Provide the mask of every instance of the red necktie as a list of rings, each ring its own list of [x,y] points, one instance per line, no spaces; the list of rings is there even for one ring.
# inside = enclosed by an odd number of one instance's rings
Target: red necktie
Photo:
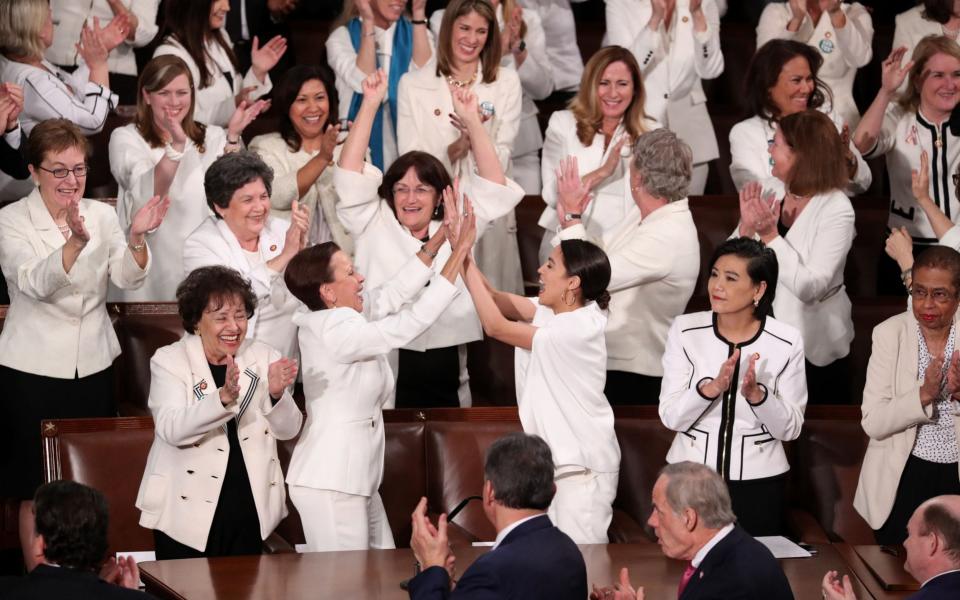
[[[677,595],[678,599],[682,596],[683,592],[688,584],[693,575],[697,569],[692,563],[688,563],[682,576],[678,589],[678,593]]]

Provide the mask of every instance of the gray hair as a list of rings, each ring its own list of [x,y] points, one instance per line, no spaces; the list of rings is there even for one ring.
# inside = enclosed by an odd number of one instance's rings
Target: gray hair
[[[496,501],[507,507],[517,509],[530,509],[547,510],[555,494],[554,481],[554,464],[550,448],[541,437],[518,432],[504,436],[493,443],[487,451],[485,463],[485,476],[492,484]]]
[[[634,143],[632,166],[642,178],[642,186],[652,196],[674,202],[687,197],[692,174],[692,151],[689,145],[682,141],[670,130],[662,128],[641,134]]]
[[[206,172],[204,179],[204,188],[208,205],[217,218],[221,218],[215,207],[227,209],[234,194],[238,189],[258,179],[262,180],[268,195],[272,192],[273,171],[260,157],[257,153],[250,151],[241,151],[225,154],[212,163]]]
[[[737,521],[732,509],[730,495],[726,484],[719,474],[705,465],[688,461],[665,465],[661,470],[659,475],[667,477],[666,498],[672,510],[678,514],[688,508],[693,509],[707,528],[718,529]]]

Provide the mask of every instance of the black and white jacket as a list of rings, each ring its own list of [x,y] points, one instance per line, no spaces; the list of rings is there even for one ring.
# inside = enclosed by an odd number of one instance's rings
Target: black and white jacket
[[[766,317],[755,337],[740,344],[733,344],[722,337],[718,330],[714,313],[706,311],[677,316],[668,333],[663,362],[664,372],[659,405],[660,416],[665,426],[678,433],[667,455],[667,462],[674,463],[687,460],[704,464],[716,469],[726,480],[748,480],[776,476],[790,469],[781,442],[796,439],[801,431],[807,399],[803,342],[797,329],[772,318]],[[722,364],[738,347],[741,351],[739,364],[734,372],[730,389],[715,399],[705,398],[696,388],[699,382],[716,376]],[[748,360],[752,354],[759,354],[756,364],[757,380],[767,393],[760,404],[751,407],[739,389]]]

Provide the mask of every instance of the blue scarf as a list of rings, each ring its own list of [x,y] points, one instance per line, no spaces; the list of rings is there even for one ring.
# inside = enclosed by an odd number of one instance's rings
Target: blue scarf
[[[392,121],[394,138],[396,135],[398,83],[400,79],[408,70],[412,57],[413,35],[412,26],[406,16],[401,16],[396,25],[393,41],[390,70],[388,74],[388,104]],[[370,136],[369,146],[373,163],[382,171],[384,170],[383,141],[383,104],[376,113]],[[361,23],[359,17],[354,17],[347,25],[354,51],[359,51],[361,39]],[[362,103],[363,94],[355,92],[352,97],[348,114],[349,119],[354,120]],[[375,66],[380,67],[379,57]]]

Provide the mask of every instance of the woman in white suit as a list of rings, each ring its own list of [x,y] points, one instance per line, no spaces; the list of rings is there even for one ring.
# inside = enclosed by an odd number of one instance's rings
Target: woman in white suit
[[[290,222],[270,216],[270,197],[273,173],[254,152],[242,151],[222,156],[210,166],[206,174],[204,184],[208,206],[213,213],[188,236],[183,247],[183,267],[187,273],[201,266],[222,265],[231,267],[249,279],[258,301],[257,308],[248,325],[251,337],[281,351],[286,356],[296,356],[296,327],[290,319],[300,303],[287,290],[282,279],[284,269],[295,254],[305,246],[309,224],[309,211],[294,201]]]
[[[381,71],[365,81],[365,100],[344,145],[338,165],[334,170],[334,183],[339,196],[337,208],[341,221],[354,238],[356,246],[356,263],[373,287],[391,279],[407,261],[440,226],[443,214],[440,193],[452,183],[446,167],[429,153],[413,151],[400,156],[384,175],[363,159],[373,117],[387,86],[385,75]],[[462,296],[457,298],[432,326],[390,358],[397,376],[396,407],[470,405],[469,383],[466,368],[466,343],[482,339],[482,330],[471,302]],[[505,177],[496,149],[478,114],[477,97],[466,90],[459,90],[454,103],[456,114],[469,133],[472,154],[476,159],[477,169],[463,174],[459,189],[473,200],[481,236],[489,221],[511,212],[524,195],[519,186]],[[440,260],[445,260],[445,247],[440,249]]]
[[[262,543],[287,513],[282,473],[275,443],[297,435],[303,418],[287,388],[296,380],[298,364],[265,344],[246,338],[248,323],[258,303],[250,284],[237,271],[218,265],[192,271],[177,289],[178,310],[186,333],[181,340],[157,350],[151,360],[149,406],[155,422],[155,434],[136,501],[141,512],[140,525],[153,531],[158,560],[256,554],[262,552]]]
[[[823,81],[833,91],[833,108],[843,124],[854,130],[859,122],[860,114],[853,97],[853,84],[858,69],[867,65],[872,58],[873,23],[870,14],[864,6],[857,2],[847,3],[842,0],[828,0],[825,5],[819,0],[792,0],[767,4],[757,28],[757,48],[761,47],[772,39],[795,40],[809,45],[817,50],[823,58],[823,64],[819,74]]]
[[[716,135],[706,107],[706,99],[701,80],[717,78],[724,70],[724,61],[720,45],[720,17],[715,0],[606,0],[607,35],[605,43],[626,47],[634,54],[642,72],[647,93],[645,110],[652,118],[673,131],[692,148],[694,168],[690,189],[690,195],[703,194],[708,174],[708,162],[719,157]]]
[[[782,118],[769,152],[774,176],[781,181],[786,191],[783,197],[765,191],[759,182],[746,185],[740,195],[740,225],[735,235],[757,237],[776,253],[780,270],[773,310],[779,319],[802,331],[806,353],[807,387],[811,403],[834,404],[849,402],[846,386],[838,383],[849,381],[849,346],[854,336],[850,302],[843,281],[847,255],[855,237],[854,212],[851,202],[841,189],[846,179],[846,167],[843,159],[844,145],[831,120],[819,111],[808,110]]]
[[[897,15],[895,22],[895,28],[892,48],[907,47],[907,54],[912,54],[914,49],[925,36],[945,36],[955,41],[960,35],[960,0],[921,0],[917,6]],[[898,91],[903,92],[906,85],[904,81]]]
[[[308,248],[293,258],[284,276],[288,287],[308,309],[293,316],[299,330],[307,414],[307,421],[292,456],[287,478],[292,499],[301,517],[308,551],[328,551],[394,548],[394,540],[378,490],[382,481],[385,443],[382,410],[392,394],[395,381],[386,354],[409,343],[434,323],[460,292],[455,282],[472,245],[474,219],[468,218],[467,226],[453,246],[439,277],[433,279],[432,261],[447,235],[447,228],[439,229],[416,256],[411,256],[394,278],[377,288],[364,291],[364,278],[354,267],[348,255],[331,242]],[[451,189],[444,192],[447,211],[458,212]]]

